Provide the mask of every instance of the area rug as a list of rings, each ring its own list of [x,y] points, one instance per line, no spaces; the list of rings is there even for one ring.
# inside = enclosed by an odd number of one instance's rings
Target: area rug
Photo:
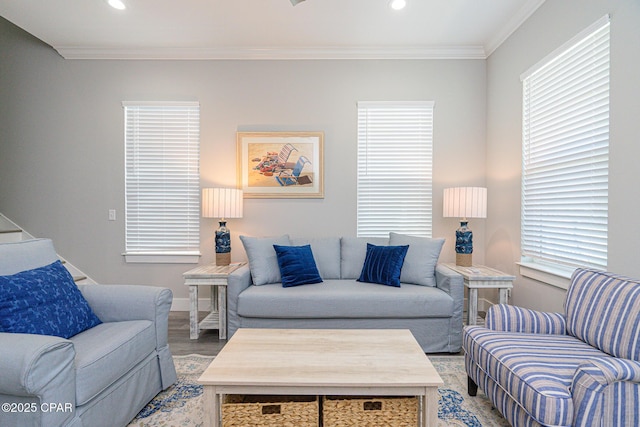
[[[178,376],[177,383],[159,395],[143,409],[129,425],[129,427],[203,427],[204,412],[202,403],[202,387],[197,384],[197,379],[214,358],[210,356],[190,355],[188,356],[175,356],[174,360]],[[477,397],[469,397],[466,391],[467,378],[464,367],[464,359],[460,356],[429,356],[430,359],[444,381],[445,385],[438,390],[440,394],[438,415],[439,419],[438,427],[451,426],[484,427],[508,427],[509,425],[491,405],[489,401],[479,389]]]

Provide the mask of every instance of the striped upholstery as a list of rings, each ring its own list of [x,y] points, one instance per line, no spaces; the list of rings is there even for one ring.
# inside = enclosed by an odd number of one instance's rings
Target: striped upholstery
[[[502,387],[505,393],[512,397],[533,420],[543,425],[560,426],[571,426],[574,412],[572,395],[570,389],[576,368],[584,361],[608,357],[604,353],[571,336],[561,335],[535,334],[500,332],[476,326],[464,330],[463,344],[466,354],[485,374]],[[502,413],[508,419],[514,415]],[[494,401],[497,407],[504,406],[498,404]]]
[[[490,306],[485,319],[485,327],[498,331],[546,334],[566,334],[566,323],[563,315],[559,313],[545,313],[508,305],[504,304]]]
[[[565,314],[540,312],[506,305],[496,305],[487,310],[486,327],[470,326],[464,329],[463,345],[468,376],[485,392],[497,408],[513,426],[640,426],[640,282],[622,276],[578,268],[572,277],[572,283],[565,302]]]
[[[575,402],[581,402],[578,406],[574,408],[574,425],[587,427],[596,424],[601,420],[608,426],[640,426],[640,408],[638,401],[640,394],[640,362],[609,357],[604,359],[585,362],[580,365],[574,375],[572,387]]]
[[[633,360],[640,361],[640,282],[635,280],[613,274],[584,269],[577,269],[572,276],[572,283],[567,295],[565,306],[568,333],[605,352],[614,356]]]
[[[527,411],[519,404],[497,383],[490,377],[473,361],[465,354],[466,370],[475,383],[480,387],[489,398],[495,407],[505,418],[511,426],[526,427],[537,427],[541,425],[528,415]]]

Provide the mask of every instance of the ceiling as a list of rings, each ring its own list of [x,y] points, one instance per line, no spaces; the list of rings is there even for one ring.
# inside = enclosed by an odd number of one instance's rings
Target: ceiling
[[[0,15],[51,46],[67,59],[263,59],[428,58],[486,58],[542,4],[545,0],[407,0],[407,7],[399,12],[389,8],[389,0],[307,0],[294,6],[287,0],[122,0],[128,6],[124,12],[111,8],[105,0],[0,0]]]

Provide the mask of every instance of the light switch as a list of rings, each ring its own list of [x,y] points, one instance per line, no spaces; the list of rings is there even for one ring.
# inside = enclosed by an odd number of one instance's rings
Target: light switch
[[[116,210],[114,209],[109,209],[108,213],[108,217],[109,221],[115,221],[116,219]]]

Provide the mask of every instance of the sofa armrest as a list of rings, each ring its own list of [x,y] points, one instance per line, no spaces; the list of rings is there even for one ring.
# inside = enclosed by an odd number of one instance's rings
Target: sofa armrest
[[[638,425],[640,415],[638,411],[640,404],[640,362],[631,360],[611,357],[604,357],[581,363],[574,374],[571,388],[574,407],[573,426],[585,426],[600,425],[609,426]]]
[[[240,293],[252,285],[252,281],[249,266],[245,265],[232,272],[228,277],[227,286],[227,306],[228,328],[228,339],[231,338],[240,325],[238,315],[238,300]]]
[[[460,303],[462,309],[464,297],[464,283],[463,276],[443,265],[437,264],[435,271],[436,287],[442,290],[451,296],[455,301]]]
[[[171,289],[151,286],[127,285],[80,285],[78,286],[94,312],[103,322],[112,322],[132,320],[149,320],[155,323],[158,341],[161,345],[166,345],[168,329],[168,317],[172,301],[172,294]]]
[[[564,315],[559,313],[542,312],[523,308],[506,304],[497,304],[490,307],[487,311],[485,322],[485,327],[493,330],[505,332],[531,333],[559,335],[566,335],[566,321]]]
[[[437,264],[435,270],[436,288],[440,289],[450,295],[453,300],[453,312],[450,321],[450,339],[449,352],[454,353],[460,351],[462,343],[463,316],[464,304],[464,279],[462,275],[454,271],[443,265]]]
[[[92,284],[78,286],[94,312],[102,322],[112,322],[134,320],[148,320],[154,323],[156,338],[156,350],[158,354],[161,370],[163,390],[176,381],[177,377],[168,343],[168,324],[173,295],[171,289],[152,286],[130,285],[98,285]]]
[[[0,395],[3,395],[0,404],[13,403],[20,403],[24,411],[3,411],[0,416],[4,425],[31,425],[31,421],[43,420],[36,422],[40,425],[65,425],[74,415],[76,401],[75,390],[75,374],[74,363],[75,353],[73,345],[69,340],[52,336],[28,334],[0,333],[0,381]],[[47,411],[48,405],[61,404],[67,408],[66,412]]]

